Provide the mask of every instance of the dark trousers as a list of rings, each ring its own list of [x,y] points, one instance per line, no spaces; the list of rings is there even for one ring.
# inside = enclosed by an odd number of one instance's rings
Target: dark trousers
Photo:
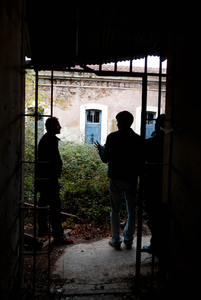
[[[52,223],[52,227],[54,239],[63,235],[63,229],[61,221],[61,207],[60,194],[60,190],[58,182],[58,180],[52,180],[48,182],[44,182],[43,186],[40,189],[40,196],[38,206],[41,207],[46,207],[48,204],[50,207],[50,219]],[[43,208],[38,210],[38,218],[39,234],[43,234],[48,231],[47,216],[47,209]]]

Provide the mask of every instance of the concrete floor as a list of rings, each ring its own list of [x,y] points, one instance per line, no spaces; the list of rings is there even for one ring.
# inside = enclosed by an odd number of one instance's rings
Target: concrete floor
[[[136,254],[136,238],[134,242],[132,249],[128,250],[123,243],[120,251],[116,250],[108,244],[109,239],[106,238],[99,241],[90,243],[88,242],[65,247],[64,252],[52,267],[51,274],[51,288],[53,292],[61,293],[62,297],[61,299],[110,299],[137,299],[132,295],[132,287],[129,278],[133,278],[135,276]],[[149,253],[141,253],[141,262],[145,262],[150,264],[152,257]],[[142,245],[149,245],[150,241],[150,236],[142,237]],[[126,298],[129,294],[131,298]],[[143,268],[141,272],[144,272]]]

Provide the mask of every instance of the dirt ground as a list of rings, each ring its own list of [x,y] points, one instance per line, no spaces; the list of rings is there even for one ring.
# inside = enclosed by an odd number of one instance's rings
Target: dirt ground
[[[40,255],[36,254],[36,259],[35,263],[32,255],[24,255],[24,284],[22,290],[22,299],[32,299],[36,300],[45,299],[63,299],[59,293],[47,297],[47,292],[49,288],[51,291],[51,280],[49,276],[49,268],[62,254],[67,247],[71,247],[71,245],[55,245],[52,243],[48,244],[49,237],[45,236],[44,238],[38,238],[39,242],[47,243],[46,247],[39,251],[37,251]],[[110,227],[99,226],[95,224],[76,224],[72,229],[68,229],[68,234],[71,239],[73,239],[73,245],[83,243],[91,243],[99,240],[103,238],[111,236],[111,231]],[[149,276],[143,278],[141,288],[141,299],[146,299],[147,289],[151,288],[152,283],[150,283],[150,271]],[[26,222],[24,229],[25,233],[32,235],[33,233],[33,222]],[[143,222],[142,231],[142,235],[150,235],[150,231],[148,227],[145,222]],[[25,245],[25,249],[27,253],[33,252],[32,246]],[[156,277],[157,290],[157,295],[151,299],[158,299],[158,292],[161,288],[157,281]],[[29,291],[33,291],[33,284],[35,280],[35,296],[31,295],[33,294]],[[133,278],[126,279],[134,284],[135,279]],[[146,267],[150,270],[150,263]],[[140,298],[129,298],[123,299],[138,299]],[[122,229],[124,226],[124,222],[122,222]],[[137,226],[136,231],[135,235],[137,235]],[[64,299],[70,299],[69,297]],[[146,265],[144,263],[144,268]]]

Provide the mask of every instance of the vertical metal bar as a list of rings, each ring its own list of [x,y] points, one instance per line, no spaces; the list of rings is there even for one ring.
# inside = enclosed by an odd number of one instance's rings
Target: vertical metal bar
[[[168,101],[169,101],[171,106],[171,110],[168,114],[170,118],[170,127],[168,128],[174,128],[174,124],[175,104],[175,90],[176,62],[176,45],[177,43],[175,35],[173,35],[172,40],[172,53],[169,55],[172,57],[172,61],[168,65],[168,69],[167,69],[169,76],[168,74],[167,80],[171,80],[168,84],[170,92],[169,98]],[[171,219],[172,201],[171,195],[172,191],[171,189],[172,185],[172,174],[173,168],[172,164],[173,150],[173,134],[170,134],[169,147],[169,157],[168,184],[168,190],[167,207],[169,215],[169,220],[168,218],[169,226],[169,232],[168,243],[169,245],[170,231],[170,221]],[[167,86],[167,82],[166,80],[166,88]],[[169,73],[170,70],[170,75]]]
[[[161,77],[162,71],[162,61],[160,56],[159,76],[159,80],[158,95],[158,116],[160,115],[161,105],[161,83],[162,75]],[[153,291],[153,286],[154,274],[154,270],[155,256],[153,252],[152,255],[151,270],[151,287]]]
[[[145,62],[144,73],[143,80],[142,97],[142,105],[141,122],[141,135],[143,139],[145,139],[146,133],[146,115],[147,99],[147,55],[145,58]]]
[[[49,217],[49,227],[48,225],[49,231],[49,237],[48,235],[49,240],[48,253],[48,286],[47,284],[48,288],[48,294],[50,294],[50,215]],[[52,69],[51,74],[51,105],[50,103],[51,107],[51,118],[53,115],[53,86],[54,80],[53,82],[54,77],[54,73]]]
[[[21,200],[19,204],[19,212],[18,210],[19,216],[19,225],[20,223],[19,231],[20,251],[21,254],[24,250],[24,213],[22,209],[22,205],[24,204],[24,165],[25,164],[21,163],[21,185],[20,190]],[[25,148],[25,117],[22,117],[21,124],[21,141],[22,145],[21,152],[21,159],[24,160]],[[20,284],[22,285],[24,282],[24,259],[22,255],[20,257]],[[26,77],[25,73],[23,73],[22,77],[23,79],[21,85],[22,83],[22,87],[23,95],[22,97],[23,101],[23,109],[25,109],[25,97]],[[25,1],[23,0],[22,3],[22,20],[24,20],[25,20],[25,14],[26,16],[25,7],[26,9]],[[23,21],[21,31],[22,29],[22,38],[21,36],[22,45],[25,38],[24,36],[25,34],[25,22]],[[22,66],[25,67],[25,63],[24,59],[25,55],[24,47],[21,47],[22,51],[21,52],[21,61],[23,62]]]
[[[152,257],[151,270],[151,289],[153,292],[153,287],[154,273],[154,269],[155,257],[154,253],[152,253]]]
[[[140,178],[139,192],[138,213],[138,222],[137,241],[136,262],[136,286],[137,292],[139,292],[140,286],[140,277],[141,257],[141,251],[142,231],[142,217],[143,197],[144,177],[144,171],[143,169]],[[143,140],[145,139],[146,129],[146,116],[147,96],[147,55],[145,58],[145,67],[142,85],[143,83],[142,90],[142,104],[141,123],[141,135]]]
[[[78,57],[79,53],[79,1],[77,1],[77,13],[76,28],[76,43],[75,47],[76,49],[75,48],[76,52],[76,57]]]
[[[117,72],[117,59],[115,58],[114,71]]]
[[[35,171],[34,190],[34,242],[36,239],[36,209],[37,201],[36,184],[36,179],[37,161],[37,145],[38,127],[38,70],[36,70],[35,73]],[[33,252],[33,294],[35,294],[36,280],[36,243],[34,243]]]
[[[99,26],[100,24],[100,33],[98,37],[99,43],[99,70],[101,73],[102,67],[102,52],[103,36],[104,25],[103,21],[104,22],[102,18],[98,21],[100,22]],[[103,6],[102,4],[100,8],[99,8],[101,12],[101,16],[105,15],[103,13]]]
[[[158,116],[160,115],[161,105],[161,93],[162,77],[162,61],[160,56],[160,60],[159,75],[159,82],[158,97]]]
[[[102,54],[101,56],[102,52],[102,42],[103,38],[102,40],[103,32],[102,26],[101,25],[101,29],[99,37],[99,49],[100,53],[99,58],[99,72],[103,71],[102,70]]]
[[[132,61],[133,59],[131,55],[130,60],[130,73],[132,73]]]
[[[51,107],[51,117],[53,114],[53,69],[51,72],[51,105],[50,103]]]
[[[48,247],[48,277],[47,292],[49,296],[50,294],[50,238],[51,240],[50,231],[50,221],[49,219],[48,230],[49,228],[48,238],[49,242]],[[50,219],[50,216],[49,217]]]

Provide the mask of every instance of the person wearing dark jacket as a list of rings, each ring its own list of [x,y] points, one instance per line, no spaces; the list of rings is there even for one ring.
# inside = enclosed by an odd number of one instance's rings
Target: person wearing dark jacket
[[[162,188],[163,168],[163,164],[164,138],[164,127],[165,115],[161,114],[156,120],[155,130],[152,134],[151,137],[145,140],[145,162],[146,160],[145,169],[145,195],[146,211],[148,215],[148,219],[147,223],[150,229],[152,234],[151,243],[149,246],[144,246],[144,250],[150,251],[152,253],[158,254],[161,250],[162,238],[164,227],[164,208],[165,206],[162,201]]]
[[[168,268],[169,246],[169,232],[170,228],[169,217],[169,210],[167,205],[163,201],[162,193],[163,175],[163,170],[164,166],[163,162],[164,150],[164,133],[165,115],[161,113],[156,120],[155,130],[152,135],[149,139],[145,140],[145,180],[144,191],[146,207],[146,211],[148,216],[148,220],[147,223],[152,233],[151,242],[149,246],[144,246],[142,250],[143,251],[157,255],[158,259],[158,279],[162,282],[160,283],[164,282],[168,279],[166,277]]]
[[[127,111],[122,111],[116,115],[118,131],[109,134],[106,139],[106,143],[103,147],[96,140],[95,146],[99,151],[100,158],[104,163],[108,163],[108,169],[109,185],[111,209],[110,218],[111,216],[111,221],[112,237],[109,244],[119,250],[122,242],[122,238],[120,234],[120,214],[122,199],[124,196],[126,203],[126,207],[128,216],[126,224],[123,232],[124,242],[127,248],[131,248],[133,243],[133,236],[135,232],[136,212],[136,196],[138,177],[141,167],[143,157],[142,148],[142,138],[130,128],[134,120],[133,115]]]
[[[61,127],[59,122],[57,118],[52,117],[47,119],[46,123],[46,127],[47,133],[45,133],[39,142],[38,149],[37,179],[37,188],[40,193],[39,204],[39,208],[42,207],[50,206],[50,218],[52,222],[52,228],[54,240],[62,243],[69,244],[73,242],[64,232],[61,221],[61,212],[60,189],[58,179],[61,175],[62,166],[62,162],[58,148],[58,144],[59,140],[55,135],[60,133]],[[38,217],[39,235],[41,236],[46,235],[48,231],[47,218],[47,209],[41,208],[38,213]]]

